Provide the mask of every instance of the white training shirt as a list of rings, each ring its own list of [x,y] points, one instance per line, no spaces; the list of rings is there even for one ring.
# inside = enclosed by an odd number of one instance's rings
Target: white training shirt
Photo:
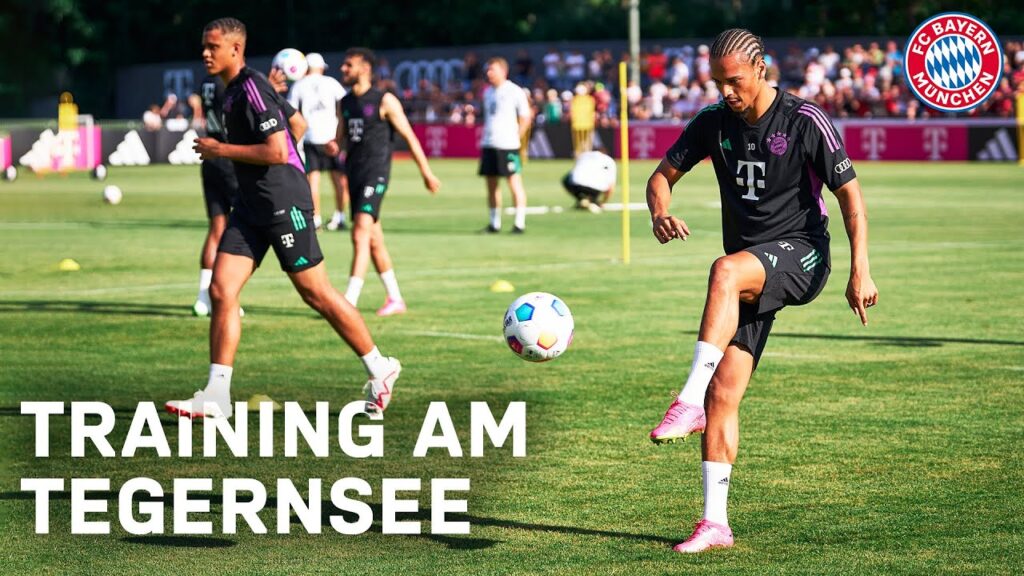
[[[606,191],[616,183],[616,173],[617,169],[615,161],[609,156],[597,151],[590,151],[579,155],[571,172],[570,179],[574,184],[595,190]]]
[[[337,111],[337,105],[347,92],[338,81],[332,77],[320,74],[311,74],[297,81],[292,87],[288,97],[289,103],[301,113],[307,122],[308,127],[303,140],[316,145],[323,145],[335,138],[338,124]]]
[[[521,147],[518,120],[520,116],[530,117],[529,105],[525,94],[521,87],[507,80],[497,87],[490,86],[485,90],[483,99],[484,117],[484,128],[481,147],[493,148],[507,150],[517,150]]]

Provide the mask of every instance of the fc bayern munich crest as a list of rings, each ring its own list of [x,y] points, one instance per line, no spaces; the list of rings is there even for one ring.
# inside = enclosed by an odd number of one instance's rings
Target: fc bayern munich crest
[[[985,101],[998,87],[1002,72],[1003,54],[998,38],[983,21],[969,14],[952,12],[935,15],[921,24],[910,37],[906,46],[904,72],[908,85],[917,98],[931,107],[944,112],[961,112],[970,110]]]

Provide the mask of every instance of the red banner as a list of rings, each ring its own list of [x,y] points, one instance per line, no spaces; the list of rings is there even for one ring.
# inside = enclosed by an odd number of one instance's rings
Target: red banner
[[[629,132],[628,136],[631,159],[653,159],[660,160],[683,132],[683,125],[644,123],[632,123],[628,128]],[[615,142],[614,153],[616,158],[620,157],[620,141],[619,130],[615,129]]]
[[[445,125],[432,125],[418,124],[413,126],[414,131],[428,157],[469,158],[478,158],[480,154],[479,142],[482,136],[483,126]]]
[[[844,142],[850,158],[854,160],[915,161],[968,161],[968,126],[963,123],[935,122],[925,122],[917,124],[878,122],[874,123],[846,123],[844,133]]]
[[[9,137],[0,137],[0,170],[4,170],[13,163],[11,151],[11,141]]]

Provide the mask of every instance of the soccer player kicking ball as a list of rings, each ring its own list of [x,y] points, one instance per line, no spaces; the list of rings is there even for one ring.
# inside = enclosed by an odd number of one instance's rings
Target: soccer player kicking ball
[[[190,399],[166,402],[169,412],[188,417],[231,417],[230,384],[233,362],[242,329],[238,313],[240,292],[271,246],[302,299],[322,315],[363,361],[370,378],[366,386],[366,413],[372,418],[382,418],[402,366],[396,359],[381,356],[359,314],[330,284],[312,223],[311,193],[284,112],[286,105],[262,74],[243,65],[246,36],[245,25],[231,17],[209,22],[203,32],[203,59],[208,73],[219,75],[226,85],[223,107],[223,124],[227,138],[225,143],[212,138],[197,138],[195,149],[204,159],[221,157],[232,160],[239,185],[239,196],[220,244],[210,293],[213,306],[210,334],[210,374],[207,386]]]
[[[353,306],[357,304],[371,258],[388,295],[385,302],[377,312],[378,317],[405,313],[406,305],[400,291],[390,255],[385,244],[380,217],[381,204],[389,183],[392,157],[391,139],[393,131],[397,131],[406,141],[428,191],[434,195],[440,190],[441,182],[432,172],[419,142],[408,121],[401,103],[396,96],[374,87],[372,81],[375,58],[373,52],[365,48],[352,48],[347,51],[341,68],[342,82],[350,90],[340,101],[341,119],[338,124],[337,140],[327,143],[326,150],[329,155],[337,155],[341,145],[345,146],[353,218],[352,241],[354,250],[350,277],[345,297]]]
[[[648,181],[647,195],[655,237],[663,244],[673,239],[685,240],[690,233],[684,221],[668,214],[672,186],[697,163],[710,155],[718,179],[723,210],[724,256],[716,260],[711,269],[707,298],[689,377],[684,388],[650,436],[655,443],[671,442],[702,431],[704,514],[690,537],[673,549],[687,554],[734,545],[726,511],[729,480],[739,441],[738,407],[766,343],[776,313],[785,306],[807,304],[820,293],[830,273],[828,218],[821,190],[823,182],[838,198],[851,248],[851,273],[845,297],[866,326],[867,308],[877,304],[878,292],[869,273],[866,212],[858,181],[837,131],[819,107],[766,84],[763,41],[745,29],[730,29],[718,35],[711,49],[712,76],[724,100],[698,112]]]

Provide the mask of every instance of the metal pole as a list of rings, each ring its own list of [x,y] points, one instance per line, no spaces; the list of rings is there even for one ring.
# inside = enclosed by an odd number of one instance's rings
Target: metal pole
[[[629,0],[629,39],[630,61],[630,81],[636,85],[640,85],[640,68],[639,63],[640,41],[639,2],[639,0]]]

